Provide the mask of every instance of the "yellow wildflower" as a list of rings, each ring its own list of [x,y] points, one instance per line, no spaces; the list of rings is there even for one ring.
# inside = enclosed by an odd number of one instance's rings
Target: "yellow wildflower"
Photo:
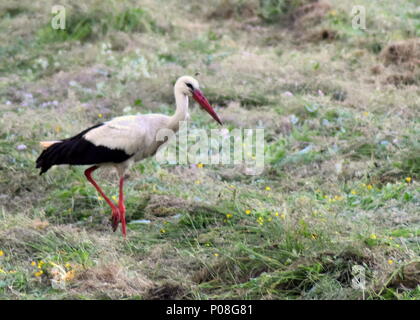
[[[203,168],[204,164],[200,163],[198,164],[197,165],[198,168]]]
[[[43,273],[43,271],[41,270],[33,274],[37,277],[40,277]]]
[[[358,194],[357,193],[355,190],[351,190],[351,194],[354,195]]]
[[[233,215],[231,214],[226,214],[226,218],[229,219],[233,217]]]
[[[272,189],[268,186],[266,186],[265,189],[266,191],[270,191]]]
[[[409,183],[412,181],[412,178],[410,177],[406,177],[405,180],[408,184]]]
[[[369,112],[363,112],[364,117],[365,116],[368,116],[369,114]]]
[[[277,212],[275,212],[275,216],[278,217],[279,215],[279,213]]]
[[[0,257],[3,256],[4,256],[4,251],[2,250],[0,250]]]
[[[70,270],[72,271],[69,271],[64,275],[63,280],[66,281],[70,281],[74,279],[75,275],[75,270]]]
[[[102,118],[103,116],[100,112],[98,115],[99,118]]]
[[[65,266],[65,268],[70,269],[72,267],[70,263],[66,263]]]
[[[117,197],[114,195],[113,194],[112,199],[115,201],[117,201]]]
[[[371,234],[370,237],[370,239],[374,240],[378,238],[377,237],[376,234]]]
[[[395,262],[391,259],[389,259],[388,262],[389,265],[391,265]]]
[[[251,213],[251,209],[250,211],[249,209],[244,212],[248,215]]]
[[[36,266],[36,262],[34,261],[32,261],[31,264],[32,266]]]
[[[44,261],[40,260],[38,263],[38,267],[40,270],[45,263]]]
[[[218,253],[214,253],[214,256],[217,257],[220,255]]]
[[[270,218],[269,216],[267,219],[268,222],[271,222],[272,220],[271,216]]]
[[[367,184],[367,189],[369,190],[373,189],[373,187],[370,183],[368,186]]]
[[[280,217],[282,217],[280,218],[284,220],[286,218],[286,214],[284,213],[282,213]]]
[[[166,230],[164,229],[160,229],[160,233],[162,234],[166,233]]]
[[[261,225],[263,225],[264,221],[264,218],[260,217],[257,219],[257,222]]]

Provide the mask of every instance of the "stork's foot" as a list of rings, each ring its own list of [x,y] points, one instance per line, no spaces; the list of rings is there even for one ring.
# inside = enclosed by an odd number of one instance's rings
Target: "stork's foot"
[[[118,208],[116,208],[112,210],[112,212],[111,223],[113,232],[115,232],[117,230],[119,223],[121,220],[121,216],[120,212]]]

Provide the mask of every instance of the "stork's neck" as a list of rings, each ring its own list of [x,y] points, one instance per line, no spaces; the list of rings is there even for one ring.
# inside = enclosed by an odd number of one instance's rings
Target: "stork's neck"
[[[188,116],[188,96],[181,92],[179,92],[175,91],[176,111],[174,115],[170,118],[169,127],[171,129],[175,131],[178,131],[179,127],[179,122],[187,120]]]

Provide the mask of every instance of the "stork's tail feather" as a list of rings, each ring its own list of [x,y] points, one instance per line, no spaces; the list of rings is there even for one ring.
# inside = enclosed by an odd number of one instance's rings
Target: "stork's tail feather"
[[[56,143],[62,142],[60,141],[40,141],[40,145],[43,149],[47,149],[47,148]]]

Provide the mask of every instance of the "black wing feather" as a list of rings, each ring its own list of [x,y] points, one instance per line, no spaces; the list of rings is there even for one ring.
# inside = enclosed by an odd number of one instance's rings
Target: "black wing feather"
[[[125,161],[133,155],[128,155],[125,151],[118,149],[112,149],[102,146],[97,146],[82,137],[88,132],[103,125],[103,123],[100,123],[85,130],[70,138],[63,140],[52,145],[43,151],[36,161],[36,168],[41,168],[41,175],[48,170],[54,165],[66,164],[77,165],[89,165],[109,162],[118,163]]]

